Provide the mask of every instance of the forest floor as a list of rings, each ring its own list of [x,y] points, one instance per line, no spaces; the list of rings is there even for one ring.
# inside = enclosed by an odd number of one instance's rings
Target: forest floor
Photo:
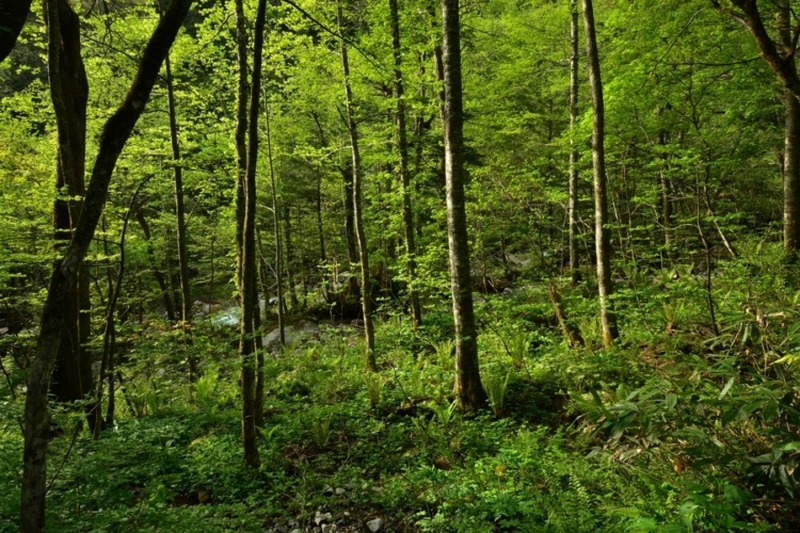
[[[478,300],[483,382],[492,406],[475,415],[458,412],[453,398],[452,319],[446,306],[427,310],[424,326],[414,331],[405,317],[386,311],[377,325],[379,373],[366,373],[360,329],[355,325],[325,324],[297,327],[288,347],[268,354],[265,364],[265,424],[260,434],[261,469],[247,469],[242,460],[234,332],[198,320],[191,347],[180,343],[170,326],[158,321],[125,325],[119,339],[127,350],[116,425],[94,440],[87,434],[68,431],[53,438],[49,462],[48,531],[469,531],[791,531],[797,526],[794,469],[797,461],[798,387],[789,377],[792,362],[771,335],[785,337],[798,327],[758,324],[774,309],[741,310],[741,300],[727,292],[717,303],[719,336],[710,332],[701,280],[688,278],[669,287],[653,283],[622,300],[624,339],[610,350],[599,349],[595,304],[584,288],[562,288],[565,308],[586,340],[586,347],[569,348],[559,329],[544,284]],[[0,530],[15,530],[21,467],[20,402],[4,391],[0,423]],[[203,377],[190,384],[184,365],[190,351],[202,361]],[[74,427],[80,415],[60,409],[53,416],[58,427]],[[657,296],[681,290],[681,303]]]

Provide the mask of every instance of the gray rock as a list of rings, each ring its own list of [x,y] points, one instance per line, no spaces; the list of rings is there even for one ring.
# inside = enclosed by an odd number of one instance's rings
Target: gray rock
[[[366,522],[366,530],[370,533],[379,533],[383,531],[385,523],[382,518],[376,518]]]
[[[330,485],[326,485],[323,489],[323,495],[327,496],[331,496],[333,495],[335,491],[334,490]]]
[[[343,488],[336,488],[335,490],[335,494],[339,496],[344,495],[346,492],[347,491]]]

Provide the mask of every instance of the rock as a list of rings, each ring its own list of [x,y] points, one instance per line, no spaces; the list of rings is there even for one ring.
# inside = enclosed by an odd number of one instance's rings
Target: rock
[[[346,492],[347,491],[343,488],[337,488],[335,489],[335,493],[337,496],[341,496],[345,494]]]
[[[336,525],[334,524],[323,524],[320,529],[322,533],[333,533],[337,531],[338,529]]]
[[[326,485],[323,489],[323,495],[327,496],[331,496],[335,493],[334,489],[330,485]]]
[[[385,523],[382,518],[376,518],[366,522],[366,531],[370,533],[379,533],[383,531]]]

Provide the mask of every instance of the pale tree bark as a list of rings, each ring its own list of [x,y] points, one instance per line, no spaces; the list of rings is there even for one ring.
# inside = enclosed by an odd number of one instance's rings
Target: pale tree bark
[[[604,139],[605,128],[604,123],[604,103],[598,51],[597,47],[592,0],[582,0],[583,13],[593,110],[592,154],[593,163],[595,218],[595,244],[597,260],[597,274],[603,344],[609,348],[618,337],[616,318],[613,312],[610,300],[613,291],[611,275],[610,257],[611,253],[609,232],[606,226],[608,218],[607,195],[607,180],[605,164]]]
[[[63,309],[66,304],[70,286],[74,284],[102,213],[111,177],[119,156],[148,100],[162,63],[190,7],[192,0],[173,0],[149,41],[139,63],[136,76],[123,103],[105,124],[87,192],[74,234],[63,258],[54,268],[42,314],[35,356],[30,362],[24,416],[24,434],[23,473],[20,510],[20,530],[25,533],[45,531],[46,460],[49,431],[49,414],[47,400],[50,376],[60,344],[63,321]],[[61,40],[61,33],[57,17],[48,17],[48,39],[53,46]],[[58,8],[58,0],[46,0],[46,8],[52,15]]]
[[[569,226],[568,241],[569,263],[570,275],[573,284],[577,284],[580,278],[578,269],[579,261],[577,239],[577,222],[578,180],[579,176],[578,167],[578,151],[575,136],[576,125],[578,116],[578,92],[579,88],[578,77],[579,53],[579,16],[577,0],[570,0],[571,23],[570,28],[571,53],[570,62],[570,84],[569,103],[570,125],[570,143],[568,193],[568,222]]]
[[[375,340],[371,306],[371,286],[368,250],[363,220],[363,208],[361,195],[362,183],[361,162],[358,141],[357,125],[354,115],[352,88],[351,90],[349,63],[346,42],[341,38],[340,43],[340,49],[345,91],[346,114],[351,144],[352,158],[352,190],[354,226],[358,247],[360,268],[361,272],[361,297],[365,334],[365,345],[366,365],[369,370],[373,371],[377,369],[374,351]],[[339,33],[343,34],[344,23],[341,5],[337,2],[337,18]]]
[[[397,146],[399,159],[398,172],[402,189],[402,201],[403,225],[407,259],[408,293],[413,327],[418,327],[422,322],[422,316],[419,296],[415,286],[416,278],[416,251],[408,157],[408,145],[406,129],[406,112],[402,71],[402,60],[398,9],[397,0],[389,0],[390,21],[392,36],[392,45],[394,64],[394,80],[396,103]]]
[[[298,299],[295,285],[294,266],[294,249],[292,241],[291,220],[291,208],[285,198],[282,205],[283,218],[282,226],[284,234],[283,241],[285,248],[284,256],[285,280],[289,294],[289,300],[291,304],[291,309],[295,312],[298,307]]]
[[[800,27],[792,24],[792,8],[789,0],[776,0],[771,3],[776,11],[777,18],[776,39],[772,38],[764,23],[761,10],[756,0],[730,0],[730,7],[717,0],[710,0],[712,5],[718,9],[727,13],[742,24],[751,34],[760,50],[762,59],[766,62],[784,88],[785,133],[784,138],[785,142],[783,167],[783,182],[784,204],[783,208],[784,234],[784,255],[787,265],[797,265],[800,259],[800,106],[797,101],[800,97],[800,79],[795,59],[800,31]]]
[[[192,303],[189,276],[184,198],[183,191],[183,179],[177,121],[173,79],[169,54],[165,59],[165,70],[171,145],[173,161],[174,183],[174,195],[176,219],[176,230],[181,302],[181,325],[184,343],[191,344],[191,309]],[[188,353],[189,377],[192,381],[198,377],[197,357],[192,353]]]
[[[443,76],[445,96],[444,103],[444,132],[447,217],[450,271],[455,329],[455,389],[460,407],[465,410],[475,410],[485,406],[487,398],[481,382],[478,358],[477,333],[473,307],[465,192],[466,173],[464,164],[463,111],[460,40],[459,0],[442,0],[443,30]]]
[[[269,168],[271,188],[272,210],[274,229],[275,249],[275,272],[277,288],[278,307],[277,312],[278,318],[279,340],[281,347],[285,346],[286,342],[285,331],[285,322],[284,303],[285,297],[283,285],[283,258],[280,225],[280,221],[279,210],[273,159],[271,137],[271,126],[268,102],[265,106],[266,130],[267,152]]]
[[[59,42],[48,45],[48,59],[51,95],[56,115],[59,143],[58,154],[57,187],[59,196],[55,203],[53,217],[57,252],[61,254],[69,242],[82,208],[81,198],[85,193],[84,181],[86,137],[86,111],[88,96],[88,84],[80,50],[80,25],[78,17],[66,0],[58,0],[57,5],[57,21],[61,37]],[[92,391],[91,359],[85,347],[90,329],[89,271],[83,266],[76,281],[70,288],[64,311],[64,323],[61,341],[51,382],[51,391],[57,400],[67,402],[83,401]],[[90,428],[99,420],[100,414],[95,405],[87,405]]]

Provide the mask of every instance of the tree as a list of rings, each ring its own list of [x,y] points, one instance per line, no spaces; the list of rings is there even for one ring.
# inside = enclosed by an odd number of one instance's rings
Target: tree
[[[579,280],[578,264],[577,225],[578,181],[579,176],[578,167],[578,153],[575,132],[578,114],[578,95],[579,83],[578,79],[579,47],[579,16],[577,0],[570,0],[570,43],[571,47],[570,68],[569,108],[570,120],[570,135],[568,197],[568,220],[569,228],[568,241],[569,267],[573,285]]]
[[[84,177],[86,142],[86,111],[89,89],[81,53],[80,38],[80,23],[78,17],[66,1],[60,0],[57,5],[58,26],[61,36],[60,41],[48,43],[48,59],[51,95],[56,115],[59,141],[58,148],[57,187],[59,194],[55,202],[53,218],[56,237],[57,251],[69,242],[82,208],[80,199],[85,193]],[[70,290],[64,310],[64,323],[61,341],[52,378],[51,391],[58,400],[68,402],[84,400],[92,389],[92,370],[90,358],[85,347],[90,327],[89,275],[84,266]],[[90,404],[88,408],[90,427],[94,426],[100,415]]]
[[[785,119],[783,165],[783,213],[784,253],[787,264],[795,266],[800,258],[800,100],[800,81],[795,56],[800,30],[791,20],[797,16],[793,11],[789,0],[779,0],[772,3],[775,10],[776,24],[776,40],[771,37],[764,23],[761,10],[755,0],[731,0],[732,9],[717,0],[711,0],[712,5],[721,10],[726,12],[750,31],[761,53],[762,57],[784,88],[783,100]]]
[[[397,0],[389,0],[390,21],[392,37],[392,48],[394,63],[394,85],[396,101],[396,117],[397,147],[399,159],[398,172],[400,179],[402,191],[402,204],[404,237],[407,257],[406,264],[408,279],[408,293],[413,326],[416,327],[422,323],[422,317],[418,291],[415,287],[416,271],[416,247],[415,242],[413,214],[411,202],[411,189],[408,160],[408,145],[406,129],[406,112],[402,68],[402,58],[400,44],[400,33]]]
[[[340,39],[340,54],[344,81],[346,117],[351,146],[352,158],[352,196],[354,227],[358,248],[361,277],[361,299],[365,333],[366,367],[373,371],[377,369],[374,351],[375,340],[371,304],[371,285],[369,265],[369,255],[363,218],[361,156],[359,149],[357,124],[353,104],[353,95],[350,80],[350,71],[347,46],[345,39]],[[344,23],[341,5],[337,1],[337,20],[340,35],[343,35]]]
[[[54,266],[40,323],[35,356],[30,364],[24,413],[24,460],[20,512],[20,530],[26,533],[42,532],[45,528],[46,463],[49,432],[49,414],[47,400],[50,376],[60,344],[63,319],[62,311],[68,300],[69,288],[74,284],[102,213],[111,177],[119,156],[144,109],[165,57],[191,5],[193,0],[172,0],[162,19],[154,31],[139,61],[137,73],[125,99],[115,113],[106,121],[83,206],[71,241],[62,259]],[[59,17],[53,16],[59,8],[59,0],[47,0],[48,39],[52,47],[62,39]],[[58,79],[58,66],[53,74],[53,79]]]
[[[254,47],[252,82],[250,86],[248,123],[247,128],[247,153],[245,170],[243,179],[239,171],[244,202],[243,219],[240,224],[242,232],[240,253],[239,292],[242,311],[241,316],[240,339],[239,349],[241,361],[242,415],[242,436],[245,462],[248,466],[255,467],[261,466],[256,439],[256,410],[262,406],[256,405],[256,374],[257,370],[255,337],[257,333],[255,326],[258,309],[258,286],[257,282],[255,225],[256,203],[256,169],[258,158],[258,117],[261,92],[262,60],[266,12],[266,0],[259,0],[256,17]],[[237,31],[243,32],[245,24],[241,0],[237,0]],[[240,43],[245,39],[240,32],[238,38]],[[240,76],[246,76],[246,69],[240,72]],[[237,127],[237,134],[240,132],[241,122]],[[240,55],[240,68],[243,62]]]
[[[461,409],[474,410],[484,407],[487,397],[481,382],[478,359],[477,334],[473,306],[466,209],[466,199],[464,189],[466,174],[464,162],[463,115],[459,8],[459,0],[442,0],[443,32],[443,73],[445,96],[444,117],[445,163],[448,241],[453,312],[455,328],[455,389]]]
[[[610,249],[609,231],[606,225],[608,220],[607,191],[607,181],[605,161],[605,115],[603,93],[597,44],[592,0],[582,0],[590,83],[592,97],[593,117],[592,140],[592,154],[594,186],[595,224],[595,243],[598,285],[603,343],[606,347],[610,347],[618,336],[616,320],[609,300],[613,291],[611,276]]]
[[[0,3],[0,20],[4,21],[0,28],[0,63],[6,58],[14,47],[30,11],[31,0],[2,0]]]

